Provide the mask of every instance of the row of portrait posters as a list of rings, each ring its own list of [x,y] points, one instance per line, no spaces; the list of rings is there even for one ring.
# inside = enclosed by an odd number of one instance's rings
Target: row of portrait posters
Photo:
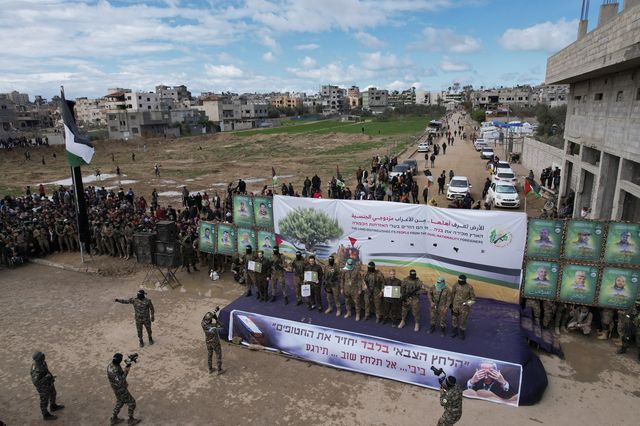
[[[201,222],[199,230],[199,251],[209,253],[217,253],[232,256],[237,252],[241,255],[245,253],[248,246],[252,247],[254,253],[262,249],[266,257],[270,258],[273,254],[273,248],[275,244],[275,236],[273,232],[266,230],[257,230],[252,228],[242,227],[237,227],[231,224],[216,224],[208,222]]]
[[[551,261],[527,261],[524,274],[523,297],[528,298],[534,298],[550,300],[558,300],[562,302],[597,306],[620,309],[627,309],[632,307],[638,295],[638,280],[640,276],[640,270],[611,267],[603,268],[599,278],[598,268],[592,265],[567,264],[561,265],[557,262]]]
[[[568,221],[566,233],[563,233],[563,220],[530,219],[529,224],[526,251],[527,258],[565,259],[571,261],[600,262],[604,237],[604,223],[595,221],[576,220]],[[608,227],[607,239],[604,245],[604,254],[602,258],[605,263],[640,266],[640,224],[611,222]]]
[[[249,228],[253,227],[273,229],[273,199],[269,197],[237,195],[233,197],[233,223],[239,227]]]

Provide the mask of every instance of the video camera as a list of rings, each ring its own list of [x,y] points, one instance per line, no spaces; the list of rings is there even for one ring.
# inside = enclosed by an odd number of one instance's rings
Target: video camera
[[[218,321],[218,312],[220,311],[220,307],[219,306],[215,306],[217,307],[212,311],[211,312],[215,321]]]
[[[444,383],[447,377],[447,376],[443,369],[441,368],[437,368],[433,366],[431,366],[431,370],[434,374],[434,375],[438,376],[438,380],[441,385]]]
[[[132,353],[134,354],[129,354],[125,360],[125,364],[128,366],[131,366],[133,362],[134,363],[138,363],[137,362],[139,355],[138,353]]]

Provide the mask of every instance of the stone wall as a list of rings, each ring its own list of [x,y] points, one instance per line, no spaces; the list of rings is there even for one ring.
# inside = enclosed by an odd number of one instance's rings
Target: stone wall
[[[536,182],[540,183],[539,179],[542,169],[549,167],[553,168],[558,167],[562,170],[563,161],[563,150],[541,142],[531,137],[524,137],[523,150],[521,158],[522,165],[528,170],[533,170]],[[571,178],[571,187],[576,189],[577,185],[579,172],[574,166]]]

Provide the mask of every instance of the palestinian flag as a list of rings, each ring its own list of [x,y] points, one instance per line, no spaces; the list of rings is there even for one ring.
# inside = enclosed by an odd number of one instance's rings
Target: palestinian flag
[[[76,102],[66,100],[64,96],[64,91],[61,91],[62,102],[61,105],[61,113],[64,125],[65,143],[68,163],[72,167],[80,167],[78,166],[89,164],[94,153],[94,148],[89,142],[89,137],[79,133],[73,113],[73,108]]]
[[[276,172],[273,166],[272,167],[272,185],[275,186],[278,184],[278,180],[277,177]]]
[[[540,189],[539,185],[535,182],[535,180],[528,177],[525,178],[524,187],[524,193],[527,197],[529,193],[533,192],[536,196],[537,198],[541,197],[540,193]]]

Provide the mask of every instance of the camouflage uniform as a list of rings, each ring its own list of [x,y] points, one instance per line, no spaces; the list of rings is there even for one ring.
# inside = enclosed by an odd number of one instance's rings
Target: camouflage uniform
[[[540,305],[540,301],[536,299],[531,299],[527,298],[526,300],[525,298],[525,308],[531,308],[533,316],[534,323],[540,325],[541,309]]]
[[[394,327],[400,322],[401,318],[401,310],[402,300],[399,298],[389,298],[385,297],[383,301],[384,313],[384,323],[391,321]],[[402,282],[397,278],[392,278],[388,277],[385,284],[387,286],[401,286]]]
[[[323,277],[323,270],[322,266],[317,263],[311,265],[310,263],[305,266],[304,271],[307,272],[315,272],[318,278],[318,282],[306,281],[303,283],[310,285],[311,292],[307,302],[309,309],[318,307],[318,310],[322,310],[321,291],[321,285]]]
[[[92,230],[92,235],[94,243],[94,250],[97,255],[101,255],[106,254],[106,248],[104,245],[102,240],[101,229],[99,222],[95,221],[93,225]]]
[[[364,291],[364,296],[365,312],[364,319],[367,320],[371,312],[371,300],[373,300],[376,318],[376,322],[379,323],[382,319],[383,312],[382,307],[382,299],[385,282],[385,278],[381,271],[375,270],[373,273],[368,271],[365,275],[364,280],[366,287]]]
[[[209,371],[210,373],[214,371],[212,365],[212,358],[214,351],[217,359],[217,370],[222,373],[222,355],[220,339],[217,328],[219,325],[217,321],[213,322],[213,318],[208,320],[206,314],[201,323],[202,328],[205,335],[205,341],[208,353],[208,357],[207,358]]]
[[[113,230],[113,240],[114,240],[117,253],[120,258],[124,258],[125,256],[124,243],[124,239],[121,228],[121,225],[116,225]]]
[[[280,285],[283,295],[285,299],[285,304],[289,303],[288,302],[288,296],[285,278],[284,275],[284,268],[285,260],[283,255],[279,254],[274,254],[272,259],[271,266],[271,301],[275,301],[276,289],[278,284]]]
[[[324,283],[328,307],[325,311],[325,315],[331,313],[333,309],[332,303],[336,306],[336,316],[340,316],[341,312],[340,291],[340,282],[341,276],[339,266],[335,264],[325,266],[323,273]]]
[[[137,333],[139,338],[140,345],[144,347],[142,330],[143,324],[146,329],[150,344],[153,344],[151,324],[154,318],[154,308],[150,298],[146,298],[141,299],[137,297],[136,298],[124,299],[116,299],[116,302],[124,304],[133,304],[134,310]]]
[[[602,332],[598,334],[598,339],[605,340],[611,338],[613,330],[614,324],[613,318],[614,314],[614,309],[605,308],[601,310],[601,318]]]
[[[452,325],[454,329],[453,336],[457,335],[458,328],[460,329],[463,339],[466,328],[467,319],[470,311],[470,307],[467,303],[463,305],[464,302],[475,301],[475,295],[473,287],[467,283],[462,285],[458,282],[453,285],[451,298],[452,302]]]
[[[543,308],[543,315],[542,324],[545,329],[549,328],[554,317],[556,304],[554,302],[549,300],[543,300],[542,304]]]
[[[636,305],[630,309],[619,314],[619,324],[622,323],[622,335],[621,333],[622,346],[618,352],[620,354],[626,352],[631,345],[631,341],[635,335],[636,346],[638,349],[638,360],[640,363],[640,314],[638,305]]]
[[[569,309],[567,304],[562,303],[558,302],[556,305],[556,308],[554,317],[555,333],[560,335],[560,326],[566,332],[567,321],[569,316]]]
[[[360,302],[359,297],[362,290],[362,277],[360,272],[355,265],[352,270],[342,269],[341,286],[344,296],[346,308],[346,312],[343,318],[349,318],[351,315],[351,309],[352,305],[355,305],[356,315],[356,320],[360,320]]]
[[[60,222],[58,222],[55,226],[55,231],[58,241],[58,245],[60,253],[61,252],[65,250],[65,246],[66,242],[65,237],[65,229],[64,225]],[[66,246],[66,250],[70,252],[71,251],[69,247],[70,246]]]
[[[432,332],[439,321],[441,332],[444,334],[446,327],[447,310],[451,302],[451,291],[446,285],[442,290],[438,291],[435,285],[429,288],[428,292],[430,303],[430,329]]]
[[[440,390],[440,404],[445,410],[442,416],[437,423],[438,426],[450,426],[458,422],[462,415],[462,391],[457,385],[451,388],[446,390],[442,388]]]
[[[408,276],[402,281],[401,286],[402,304],[401,321],[398,327],[403,329],[410,307],[415,321],[414,331],[419,331],[421,314],[420,316],[420,295],[423,291],[423,283],[417,277],[415,278]]]
[[[125,259],[129,259],[133,253],[133,236],[134,230],[130,223],[127,223],[123,230],[123,234],[125,245]]]
[[[49,370],[43,354],[41,358],[37,358],[34,354],[34,361],[31,367],[31,375],[32,381],[39,395],[41,412],[44,417],[46,417],[50,414],[48,410],[51,406],[51,411],[55,411],[58,406],[56,403],[56,390],[54,384],[55,379]]]
[[[73,229],[69,224],[66,224],[63,229],[65,243],[70,251],[74,251],[76,250],[75,241],[75,237]]]
[[[305,260],[301,258],[302,259],[295,259],[292,263],[293,272],[294,276],[294,283],[297,305],[302,304],[301,287],[304,277]]]
[[[113,229],[109,224],[105,224],[102,229],[102,233],[103,243],[106,247],[109,255],[114,257],[116,253],[113,238]]]
[[[245,253],[242,258],[243,269],[244,273],[245,283],[247,287],[247,291],[246,295],[250,297],[252,287],[255,286],[255,273],[248,270],[248,262],[253,259],[253,253]]]
[[[256,266],[260,263],[260,272],[253,272],[257,293],[257,299],[263,301],[267,302],[268,283],[267,279],[271,268],[270,261],[263,256],[261,260],[257,253],[252,260],[256,262]]]
[[[135,400],[128,390],[127,378],[128,370],[123,370],[120,365],[110,362],[107,368],[107,373],[110,384],[114,392],[117,401],[113,411],[113,419],[116,419],[123,405],[127,404],[128,408],[128,415],[130,419],[133,417],[136,406],[136,402]],[[112,419],[112,425],[114,423]]]

